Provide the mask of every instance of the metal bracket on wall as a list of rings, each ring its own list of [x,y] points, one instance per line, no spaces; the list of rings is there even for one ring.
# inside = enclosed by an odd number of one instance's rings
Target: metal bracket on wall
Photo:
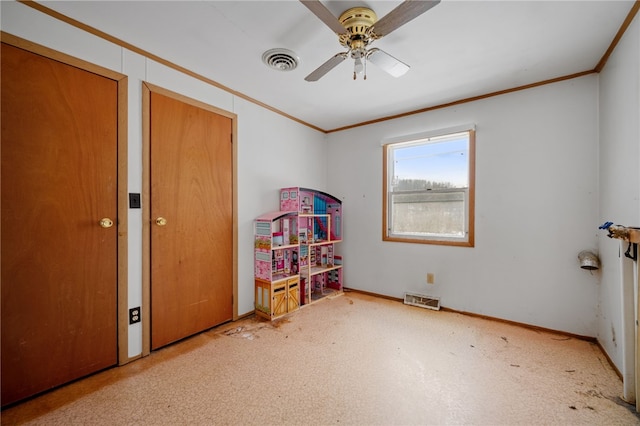
[[[637,261],[638,258],[637,253],[637,248],[638,244],[636,243],[629,242],[629,244],[625,254],[626,257],[633,260],[633,261]]]

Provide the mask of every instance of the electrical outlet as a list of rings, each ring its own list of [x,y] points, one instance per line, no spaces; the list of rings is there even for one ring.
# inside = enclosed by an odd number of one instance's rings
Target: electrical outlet
[[[426,280],[427,284],[434,284],[435,282],[435,275],[432,273],[427,273],[427,277]]]
[[[129,309],[129,324],[133,324],[138,323],[141,321],[141,309],[140,307],[137,307]]]

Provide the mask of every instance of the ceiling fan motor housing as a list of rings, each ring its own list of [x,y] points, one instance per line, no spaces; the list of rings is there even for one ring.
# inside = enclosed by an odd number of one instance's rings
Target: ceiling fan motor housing
[[[350,49],[358,49],[363,48],[369,44],[372,40],[371,34],[369,30],[377,20],[377,16],[373,10],[363,7],[358,7],[349,9],[341,14],[338,21],[347,29],[347,33],[339,35],[339,40],[340,44]]]

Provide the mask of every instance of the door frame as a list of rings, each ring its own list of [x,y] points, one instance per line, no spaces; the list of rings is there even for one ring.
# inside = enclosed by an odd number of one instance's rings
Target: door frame
[[[238,247],[237,170],[237,114],[224,110],[147,82],[142,81],[142,159],[143,163],[142,168],[143,172],[142,181],[142,305],[141,309],[142,329],[142,356],[148,356],[151,351],[151,317],[150,313],[151,291],[151,246],[150,242],[151,226],[150,203],[150,151],[151,145],[150,136],[150,122],[151,118],[150,103],[151,93],[155,93],[172,98],[190,105],[195,106],[231,119],[232,133],[231,137],[232,151],[232,268],[232,292],[233,296],[232,321],[238,320]]]
[[[0,30],[0,42],[95,74],[114,81],[117,86],[117,204],[117,289],[117,365],[123,365],[135,359],[128,356],[128,203],[128,196],[127,192],[128,184],[128,77],[122,74],[15,36]]]

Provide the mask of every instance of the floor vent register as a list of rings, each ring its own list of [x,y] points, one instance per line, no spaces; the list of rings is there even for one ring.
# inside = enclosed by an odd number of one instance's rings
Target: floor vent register
[[[436,297],[415,293],[405,293],[404,300],[404,304],[425,308],[435,310],[440,310],[440,299]]]

